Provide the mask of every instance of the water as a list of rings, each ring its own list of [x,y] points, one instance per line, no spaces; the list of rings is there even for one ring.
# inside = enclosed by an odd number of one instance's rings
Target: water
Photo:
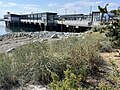
[[[6,30],[5,23],[2,21],[0,21],[0,35],[7,34],[8,32]]]
[[[22,32],[23,31],[28,32],[37,31],[37,30],[29,28],[22,28],[12,27],[11,29],[7,28],[6,29],[5,22],[4,21],[0,21],[0,35],[3,35],[8,33],[17,32]]]

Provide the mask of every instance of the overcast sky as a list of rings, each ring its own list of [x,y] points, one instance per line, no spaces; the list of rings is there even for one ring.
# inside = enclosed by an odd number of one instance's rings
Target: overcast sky
[[[98,5],[103,6],[107,3],[109,3],[109,7],[108,8],[109,10],[114,9],[116,9],[119,5],[120,7],[120,0],[0,0],[0,17],[1,17],[9,11],[9,12],[14,13],[20,14],[29,13],[34,12],[32,13],[48,12],[57,12],[59,14],[63,14],[68,13],[66,14],[77,13],[88,13],[90,12],[90,8],[92,5],[92,10],[94,11],[98,11],[97,7]]]

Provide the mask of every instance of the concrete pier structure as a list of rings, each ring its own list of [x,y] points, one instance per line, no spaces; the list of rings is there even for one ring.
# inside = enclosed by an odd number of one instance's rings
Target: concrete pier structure
[[[100,12],[91,12],[93,13],[89,15],[79,14],[63,15],[57,15],[57,13],[46,12],[44,13],[40,13],[20,15],[12,14],[8,13],[7,15],[4,15],[4,20],[6,24],[6,27],[11,28],[11,27],[26,28],[30,28],[34,31],[45,31],[43,30],[50,31],[67,32],[82,32],[97,26],[100,25],[100,20],[101,22],[100,18],[101,20]]]

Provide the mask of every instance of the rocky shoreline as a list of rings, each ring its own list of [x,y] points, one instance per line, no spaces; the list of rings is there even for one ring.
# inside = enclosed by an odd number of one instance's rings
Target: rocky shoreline
[[[0,36],[0,53],[5,52],[9,52],[15,48],[22,45],[32,42],[41,41],[48,40],[59,39],[64,38],[68,38],[70,36],[78,36],[81,34],[79,33],[72,33],[58,32],[40,31],[42,32],[18,32],[10,33],[3,35]]]

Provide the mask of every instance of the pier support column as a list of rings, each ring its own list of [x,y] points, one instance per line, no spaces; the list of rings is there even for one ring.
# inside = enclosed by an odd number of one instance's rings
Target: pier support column
[[[10,28],[10,22],[8,21],[5,22],[6,26],[6,27]]]
[[[43,31],[45,30],[45,26],[44,23],[41,23],[40,27],[42,32]]]
[[[69,32],[75,32],[76,30],[76,26],[69,26],[67,30]]]
[[[39,23],[35,23],[35,28],[38,32],[40,30]]]

